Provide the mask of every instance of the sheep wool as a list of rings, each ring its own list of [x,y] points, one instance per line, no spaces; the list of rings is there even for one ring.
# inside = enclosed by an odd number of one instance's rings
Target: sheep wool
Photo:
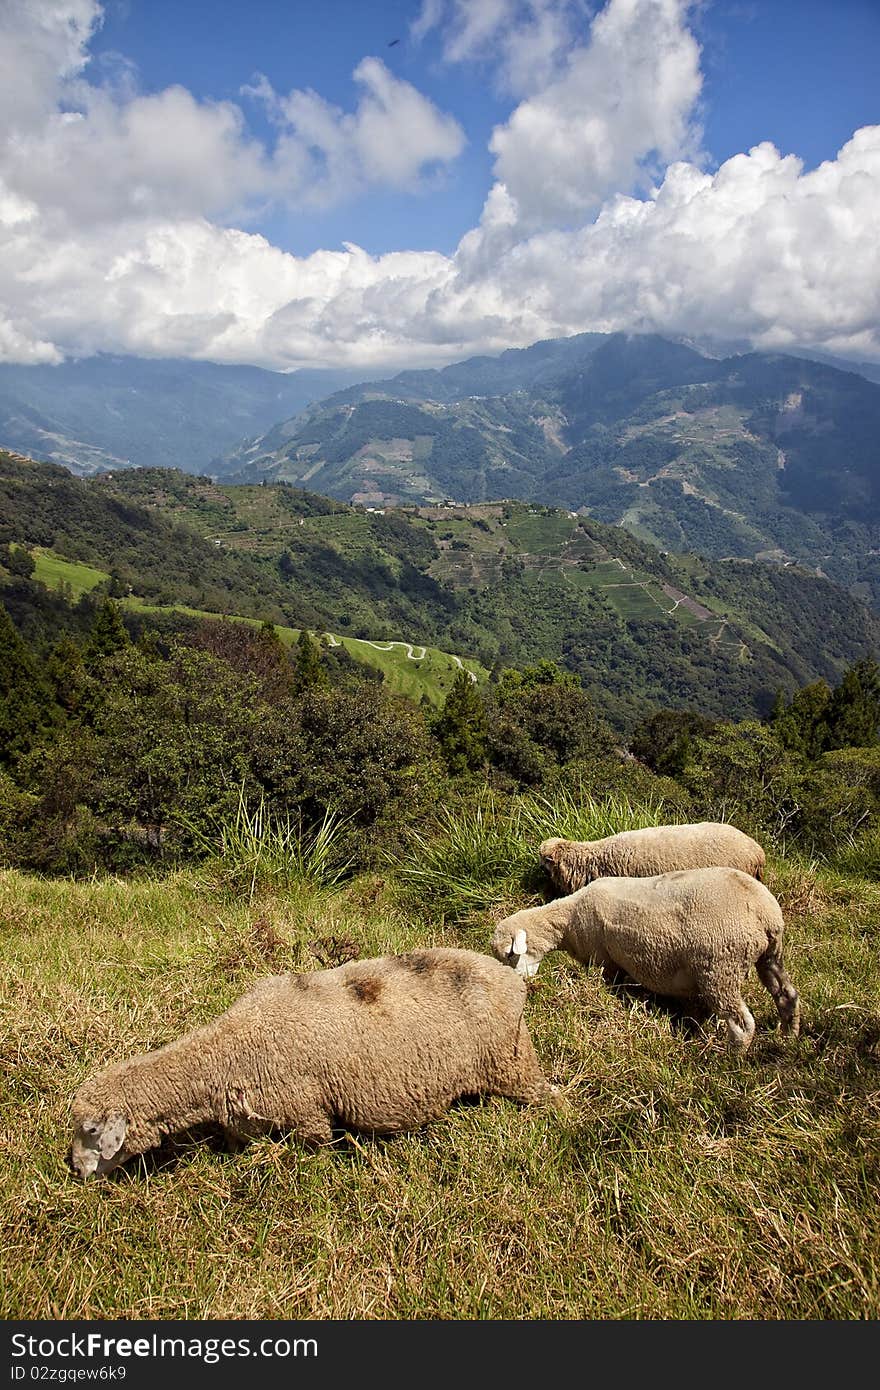
[[[488,955],[462,950],[436,948],[348,963],[332,970],[266,977],[216,1019],[157,1050],[113,1064],[82,1085],[72,1101],[73,1137],[69,1161],[79,1177],[101,1176],[160,1143],[165,1136],[212,1122],[220,1123],[229,1139],[240,1140],[277,1130],[292,1131],[304,1144],[330,1143],[335,1125],[380,1135],[415,1128],[440,1115],[455,1099],[468,1094],[498,1094],[525,1103],[541,1103],[552,1091],[540,1067],[523,1016],[526,982]]]
[[[775,1002],[783,1033],[799,1033],[800,1000],[782,964],[783,916],[778,901],[762,883],[738,869],[711,867],[645,877],[601,878],[570,895],[512,914],[499,923],[492,942],[493,953],[527,977],[534,974],[547,951],[561,948],[582,963],[599,965],[609,974],[620,971],[656,994],[695,1001],[724,1021],[733,1051],[745,1051],[753,1039],[756,1021],[741,996],[744,982],[752,966]]]
[[[660,826],[625,831],[596,841],[576,841],[557,837],[545,840],[539,847],[540,860],[554,887],[560,894],[570,894],[600,877],[631,877],[652,876],[677,870],[716,866],[736,868],[762,881],[765,867],[765,852],[756,841],[731,824],[703,822],[694,824]]]

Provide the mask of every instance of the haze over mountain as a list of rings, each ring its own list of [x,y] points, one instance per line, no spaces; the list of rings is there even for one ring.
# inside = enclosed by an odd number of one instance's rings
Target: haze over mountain
[[[52,366],[0,363],[0,446],[66,466],[82,476],[102,469],[135,466],[179,467],[196,473],[207,470],[215,456],[235,446],[243,435],[265,429],[279,418],[357,378],[353,371],[305,370],[287,374],[249,366],[233,366],[179,359],[156,359],[101,354]]]

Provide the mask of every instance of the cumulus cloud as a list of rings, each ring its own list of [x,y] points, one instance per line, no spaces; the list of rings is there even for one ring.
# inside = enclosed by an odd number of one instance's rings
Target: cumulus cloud
[[[589,41],[571,51],[563,73],[540,93],[522,102],[504,125],[495,129],[489,146],[496,157],[495,174],[516,207],[523,232],[585,220],[611,193],[630,191],[659,166],[693,149],[699,139],[692,123],[692,113],[701,88],[698,44],[682,22],[688,5],[682,0],[613,0],[592,24]]]
[[[264,101],[281,134],[274,158],[281,184],[294,185],[308,204],[322,206],[372,185],[409,188],[417,184],[425,169],[455,161],[465,145],[464,133],[456,120],[440,111],[411,84],[394,76],[378,58],[366,57],[352,73],[363,92],[355,112],[346,113],[313,91],[294,90],[282,98],[263,77],[246,91]]]
[[[88,42],[101,20],[101,8],[92,0],[8,0],[0,20],[1,98],[7,118],[0,165],[5,182],[19,197],[38,206],[42,216],[79,228],[120,219],[205,216],[222,220],[241,219],[273,202],[325,205],[351,197],[373,185],[414,187],[424,172],[455,160],[465,143],[461,127],[408,83],[393,76],[378,58],[364,58],[353,74],[362,94],[354,112],[346,113],[308,90],[277,97],[264,79],[250,91],[266,100],[278,125],[278,140],[270,149],[249,134],[242,109],[233,102],[198,100],[180,84],[146,95],[136,92],[132,67],[117,53],[103,67],[101,83],[87,80]]]
[[[584,0],[424,0],[421,9],[411,28],[412,37],[418,42],[435,29],[440,35],[445,62],[478,64],[490,66],[499,87],[518,96],[543,88],[556,76],[578,27],[584,27]]]
[[[0,153],[0,360],[46,361],[103,350],[290,367],[345,364],[378,374],[412,365],[428,365],[589,329],[745,339],[764,349],[811,348],[880,360],[880,283],[875,230],[880,220],[880,126],[860,129],[833,159],[808,172],[796,156],[762,143],[709,172],[687,151],[693,102],[699,89],[698,53],[675,0],[611,0],[544,90],[522,100],[494,140],[498,172],[480,221],[451,256],[402,250],[374,257],[354,245],[297,258],[249,231],[218,221],[217,208],[275,195],[279,183],[319,202],[374,182],[406,187],[435,162],[453,159],[463,137],[457,126],[374,58],[357,69],[360,98],[347,113],[310,91],[277,95],[264,81],[252,89],[272,113],[277,135],[271,149],[252,140],[235,104],[199,102],[181,87],[148,97],[87,83],[87,42],[100,16],[88,0],[22,0],[20,14],[49,16],[31,44],[34,70],[45,84]],[[649,189],[638,187],[639,174],[651,158],[670,161]],[[527,149],[538,163],[535,129],[547,128],[543,169],[528,169]],[[580,141],[582,166],[569,168],[567,140]],[[130,188],[113,173],[116,158],[133,170]],[[629,95],[625,73],[654,85]],[[42,168],[28,168],[23,149],[42,151]],[[632,38],[637,19],[653,40]]]
[[[88,63],[87,44],[102,20],[102,9],[97,0],[27,0],[5,0],[0,9],[0,129],[10,135],[34,128],[42,119],[54,113],[58,102]]]

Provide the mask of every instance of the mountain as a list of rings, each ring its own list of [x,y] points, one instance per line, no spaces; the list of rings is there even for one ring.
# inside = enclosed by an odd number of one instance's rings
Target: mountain
[[[789,693],[818,676],[834,683],[852,661],[880,652],[880,618],[837,586],[797,568],[663,553],[620,529],[567,510],[517,502],[368,511],[285,485],[233,485],[169,470],[127,470],[80,480],[58,467],[0,455],[0,546],[12,542],[32,552],[42,575],[99,584],[139,606],[160,606],[170,620],[189,621],[180,608],[238,615],[369,642],[425,645],[492,666],[523,666],[548,657],[580,675],[601,711],[624,732],[655,706],[694,709],[717,718],[767,714],[778,687]],[[0,595],[24,623],[27,610],[10,574]]]
[[[804,563],[880,605],[880,386],[853,372],[802,357],[749,353],[718,359],[653,335],[614,334],[557,340],[436,371],[412,372],[340,391],[236,450],[217,468],[232,481],[285,480],[315,488],[329,496],[377,507],[454,499],[465,504],[508,497],[561,506],[628,529],[660,548],[693,551],[712,557],[766,558]]]
[[[230,366],[174,359],[145,359],[103,354],[54,366],[0,364],[0,446],[62,464],[80,476],[103,469],[138,466],[170,466],[197,473],[207,471],[215,457],[233,448],[241,437],[267,428],[281,416],[296,412],[314,400],[357,378],[351,371],[305,370],[287,374],[246,366]]]

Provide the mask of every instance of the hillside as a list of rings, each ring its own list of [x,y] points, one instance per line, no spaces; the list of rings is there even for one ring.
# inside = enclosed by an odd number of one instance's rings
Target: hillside
[[[177,1139],[91,1191],[75,1187],[65,1163],[71,1097],[86,1078],[114,1059],[156,1047],[220,1012],[263,975],[332,967],[348,959],[444,944],[487,950],[494,911],[530,901],[518,882],[465,929],[439,924],[431,903],[396,901],[396,867],[329,892],[304,886],[235,896],[190,871],[163,878],[90,875],[82,880],[0,872],[7,1048],[16,1063],[3,1071],[3,1108],[31,1122],[8,1124],[2,1204],[6,1246],[1,1312],[5,1318],[151,1318],[468,1319],[587,1319],[875,1319],[878,1313],[877,1112],[877,886],[777,860],[768,880],[787,911],[787,963],[804,1001],[801,1041],[778,1038],[769,997],[752,974],[746,994],[759,1028],[747,1061],[733,1065],[711,1030],[654,998],[576,966],[560,951],[546,960],[528,999],[528,1027],[542,1064],[561,1094],[552,1109],[522,1108],[500,1097],[456,1105],[423,1130],[382,1140],[339,1134],[337,1144],[309,1152],[288,1137],[263,1137],[236,1152],[204,1132]],[[102,1258],[71,1258],[71,1250],[96,1251]]]
[[[148,359],[100,354],[54,366],[0,364],[0,446],[64,465],[74,472],[86,476],[102,469],[135,466],[164,466],[199,472],[208,468],[215,456],[232,448],[242,436],[267,429],[272,423],[356,378],[351,371],[302,371],[286,374],[257,368],[175,359]]]
[[[851,662],[880,651],[880,619],[840,588],[798,569],[662,553],[620,529],[562,510],[515,503],[368,512],[286,486],[236,486],[165,470],[137,470],[80,481],[61,469],[0,455],[0,495],[5,523],[0,540],[46,553],[110,574],[109,590],[155,608],[178,606],[333,633],[337,638],[432,647],[492,667],[552,658],[581,676],[602,711],[624,731],[654,706],[688,707],[717,717],[766,713],[779,687],[789,692],[819,675],[833,682]]]
[[[696,551],[707,556],[796,560],[880,605],[880,456],[880,386],[860,375],[805,358],[752,353],[717,360],[656,336],[628,336],[580,335],[435,371],[409,373],[342,391],[241,446],[220,469],[234,481],[287,480],[341,499],[376,506],[516,498],[565,507],[632,531],[660,548]]]

